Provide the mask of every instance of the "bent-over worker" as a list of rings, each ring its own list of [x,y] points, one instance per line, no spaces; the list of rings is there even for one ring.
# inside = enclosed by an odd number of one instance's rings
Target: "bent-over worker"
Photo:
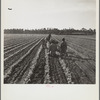
[[[58,50],[57,46],[58,42],[54,40],[53,41],[52,39],[51,44],[49,48],[50,55],[53,57],[58,57],[58,55],[56,53]]]

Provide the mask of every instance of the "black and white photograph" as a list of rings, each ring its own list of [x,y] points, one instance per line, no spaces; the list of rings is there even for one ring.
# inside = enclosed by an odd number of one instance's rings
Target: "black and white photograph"
[[[3,19],[4,19],[3,27],[4,25],[3,34],[3,83],[6,84],[62,84],[96,84],[96,37],[97,33],[96,26],[96,0],[4,0]]]

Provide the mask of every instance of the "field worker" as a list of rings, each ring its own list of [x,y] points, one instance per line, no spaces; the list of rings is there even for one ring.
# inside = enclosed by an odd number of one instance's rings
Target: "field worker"
[[[51,36],[51,35],[50,33],[46,39],[47,43],[47,48],[49,49],[50,42]]]
[[[66,55],[67,45],[67,41],[66,43],[65,38],[63,38],[62,41],[60,48],[61,52],[61,57],[65,57]]]
[[[51,36],[51,34],[49,34],[47,38],[47,41],[50,42]]]
[[[50,55],[53,57],[58,57],[56,53],[58,51],[57,46],[58,42],[54,40],[51,40],[50,44],[51,42],[49,49]]]
[[[46,39],[43,39],[42,41],[42,45],[45,50],[46,47]]]

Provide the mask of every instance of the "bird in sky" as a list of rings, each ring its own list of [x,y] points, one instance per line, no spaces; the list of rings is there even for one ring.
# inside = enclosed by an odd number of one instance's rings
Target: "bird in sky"
[[[8,10],[12,10],[12,8],[8,8]]]

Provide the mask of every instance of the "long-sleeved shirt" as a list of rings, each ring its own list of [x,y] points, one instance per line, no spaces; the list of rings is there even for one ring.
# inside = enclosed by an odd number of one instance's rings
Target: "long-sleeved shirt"
[[[61,51],[62,53],[66,53],[67,47],[67,43],[65,41],[61,43]]]

